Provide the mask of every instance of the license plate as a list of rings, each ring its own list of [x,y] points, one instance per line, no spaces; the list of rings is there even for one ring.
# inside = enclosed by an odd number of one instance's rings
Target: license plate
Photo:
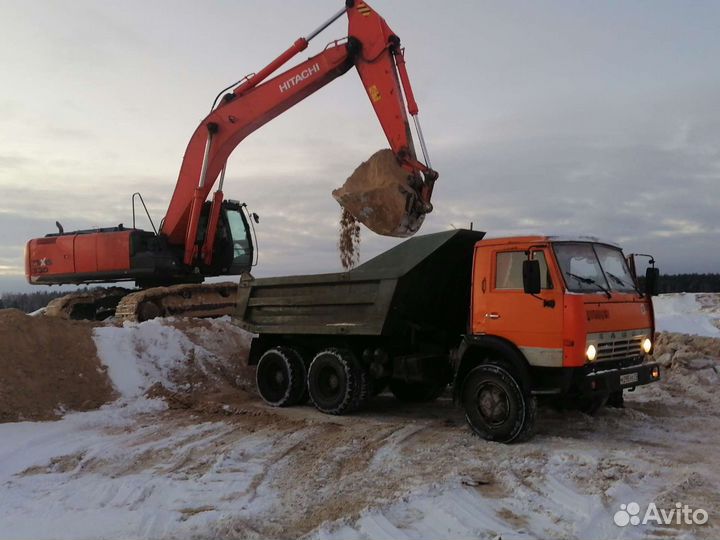
[[[622,385],[626,385],[639,382],[638,381],[638,375],[637,371],[632,373],[620,374],[620,384]]]

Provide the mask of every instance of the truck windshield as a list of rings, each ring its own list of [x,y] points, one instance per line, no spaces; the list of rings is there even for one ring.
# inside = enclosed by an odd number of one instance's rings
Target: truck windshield
[[[621,292],[631,292],[636,290],[634,283],[622,253],[619,249],[604,245],[581,242],[565,242],[554,244],[555,253],[569,292],[593,292],[612,291]]]
[[[634,281],[622,252],[609,246],[596,244],[594,247],[598,257],[600,264],[606,275],[609,283],[612,290],[622,292],[633,292],[637,291]]]

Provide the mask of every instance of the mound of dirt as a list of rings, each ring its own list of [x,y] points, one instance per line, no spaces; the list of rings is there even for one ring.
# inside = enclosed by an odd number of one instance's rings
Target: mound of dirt
[[[359,166],[341,187],[332,192],[333,196],[344,209],[373,232],[380,235],[400,237],[412,236],[421,227],[425,215],[417,212],[419,195],[411,185],[412,175],[400,166],[393,152],[387,148],[377,152]]]
[[[195,348],[187,350],[184,358],[177,367],[168,373],[168,381],[155,383],[144,393],[147,397],[164,399],[170,409],[188,409],[204,415],[242,415],[251,414],[247,408],[248,403],[257,401],[255,383],[255,368],[247,364],[251,335],[226,320],[172,318],[163,320],[162,324],[180,331]]]
[[[95,409],[114,398],[114,392],[107,375],[96,355],[96,348],[92,338],[92,324],[80,321],[71,321],[48,317],[30,317],[17,309],[0,310],[0,422],[56,419],[66,410],[86,410]]]
[[[190,354],[183,369],[173,374],[174,382],[182,388],[206,392],[219,392],[231,387],[255,393],[255,368],[247,365],[252,335],[227,320],[175,318],[165,320],[163,323],[180,331],[195,345],[201,348],[204,354],[194,352]]]
[[[671,368],[702,369],[716,366],[720,369],[720,339],[716,338],[667,332],[661,332],[656,335],[654,357],[661,365]]]

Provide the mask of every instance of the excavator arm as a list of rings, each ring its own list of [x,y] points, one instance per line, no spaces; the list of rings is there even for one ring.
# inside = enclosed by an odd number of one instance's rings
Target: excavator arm
[[[233,91],[225,95],[193,133],[186,150],[173,196],[160,231],[172,245],[184,245],[184,264],[194,265],[200,257],[208,265],[212,257],[212,246],[223,196],[222,181],[227,160],[232,152],[243,139],[266,123],[355,66],[392,150],[401,166],[418,179],[415,185],[422,214],[432,210],[430,200],[437,173],[431,169],[417,118],[418,109],[409,82],[399,38],[392,31],[382,17],[365,3],[348,0],[345,7],[306,38],[300,38],[276,59],[260,71],[243,79]],[[348,39],[333,42],[320,53],[272,78],[266,79],[293,57],[307,48],[309,41],[344,14],[348,14]],[[220,185],[213,197],[204,246],[196,245],[202,206],[219,177]],[[410,112],[415,121],[426,163],[420,162],[416,155],[406,110]]]

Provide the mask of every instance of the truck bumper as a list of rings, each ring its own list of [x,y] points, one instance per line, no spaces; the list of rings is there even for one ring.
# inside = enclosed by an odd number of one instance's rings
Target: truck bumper
[[[631,389],[660,380],[660,369],[658,363],[644,363],[637,365],[628,367],[605,370],[586,373],[583,379],[578,386],[581,394],[610,393],[625,389]]]
[[[645,362],[627,366],[615,365],[604,366],[600,365],[593,365],[580,368],[535,368],[535,379],[538,383],[533,389],[533,393],[537,395],[586,395],[607,394],[626,389],[631,390],[637,387],[655,382],[660,379],[660,371],[659,364],[652,362]]]

